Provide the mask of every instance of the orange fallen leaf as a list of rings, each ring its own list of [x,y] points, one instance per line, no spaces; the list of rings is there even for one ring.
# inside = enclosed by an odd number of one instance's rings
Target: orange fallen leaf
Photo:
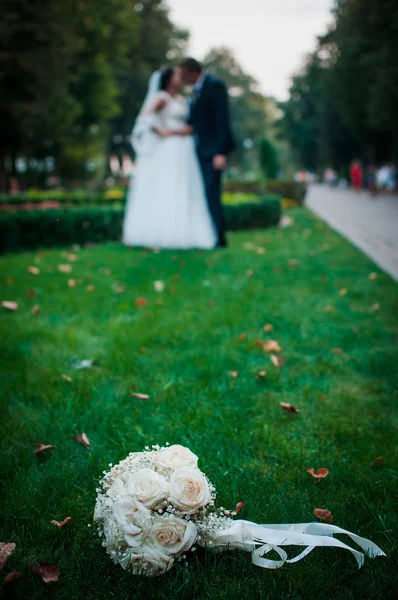
[[[348,291],[346,288],[342,288],[341,290],[340,288],[339,294],[340,296],[344,296],[347,295]]]
[[[0,569],[4,568],[6,564],[8,557],[12,554],[16,547],[16,543],[12,543],[0,542]]]
[[[380,304],[378,303],[376,303],[371,306],[371,311],[374,312],[380,309]]]
[[[9,286],[13,285],[13,281],[14,281],[12,277],[8,277],[6,280],[6,284]]]
[[[72,520],[72,518],[71,517],[67,517],[61,522],[55,520],[51,520],[50,523],[58,528],[62,528],[69,524]]]
[[[149,395],[147,394],[132,392],[131,395],[137,398],[142,400],[146,400],[149,399]]]
[[[181,279],[181,275],[177,273],[178,274],[174,274],[173,277],[173,279],[177,281]]]
[[[332,348],[331,351],[332,353],[337,355],[338,354],[342,354],[343,352],[344,351],[340,348]]]
[[[74,288],[76,285],[76,281],[77,280],[72,279],[68,280],[68,285],[70,288]]]
[[[147,305],[148,304],[148,300],[145,298],[141,297],[137,297],[135,301],[136,306],[139,307],[143,307]]]
[[[278,352],[282,349],[281,348],[278,343],[274,340],[269,340],[265,343],[264,347],[264,351],[269,352]]]
[[[16,581],[22,577],[22,574],[15,569],[7,575],[4,580],[4,585],[6,585]]]
[[[33,297],[35,297],[37,294],[36,290],[32,289],[28,289],[27,292],[28,296]]]
[[[68,273],[72,271],[72,266],[69,264],[61,264],[59,265],[58,266],[58,271],[59,271],[63,273]]]
[[[264,370],[262,371],[261,371],[256,375],[256,379],[261,379],[265,377],[266,375],[266,371]]]
[[[253,344],[257,347],[263,347],[263,341],[259,339],[255,340],[254,340]]]
[[[36,574],[42,578],[43,582],[47,583],[51,582],[55,582],[59,580],[60,573],[57,567],[51,563],[44,562],[37,564],[30,561],[29,566],[33,571]]]
[[[371,280],[375,280],[377,277],[377,273],[373,272],[371,273],[370,273],[368,277],[370,281]]]
[[[115,290],[116,293],[123,293],[125,291],[125,287],[122,285],[120,285],[116,287]]]
[[[238,337],[239,340],[243,340],[247,338],[247,333],[241,333]]]
[[[27,269],[28,272],[34,275],[38,275],[40,273],[40,269],[38,267],[34,266],[29,266]]]
[[[88,286],[87,284],[86,290],[87,292],[91,292],[95,290],[95,286],[91,284],[89,284]]]
[[[281,408],[287,412],[292,413],[298,413],[300,412],[299,409],[290,404],[291,403],[280,402],[280,404]]]
[[[335,307],[330,305],[326,305],[324,310],[327,312],[333,312],[335,311]]]
[[[333,523],[333,516],[331,512],[326,509],[322,509],[316,508],[314,510],[314,514],[318,519],[327,523]]]
[[[384,463],[384,457],[382,456],[378,456],[374,461],[371,466],[377,466]]]
[[[318,469],[315,473],[314,468],[310,468],[307,472],[315,479],[321,479],[327,477],[329,473],[329,470],[325,468],[322,468]]]
[[[40,308],[39,305],[35,305],[34,307],[33,305],[32,311],[32,315],[34,316],[38,316],[40,312]]]
[[[36,445],[36,449],[34,452],[35,455],[37,455],[45,451],[47,451],[55,448],[55,446],[54,445],[50,445],[38,444]]]
[[[245,503],[241,501],[236,504],[235,510],[236,514],[239,514],[244,507],[245,505]]]
[[[2,307],[6,309],[11,311],[15,311],[18,309],[18,305],[17,302],[11,301],[2,301]]]
[[[266,324],[264,327],[264,331],[267,332],[271,332],[273,329],[274,328],[272,324]]]
[[[282,356],[273,354],[270,357],[271,362],[277,367],[279,368],[281,366],[285,363],[285,359]]]
[[[65,374],[62,374],[61,376],[64,380],[68,382],[72,382],[72,378],[69,376]]]
[[[88,448],[89,450],[91,447],[91,445],[85,433],[81,433],[83,434],[73,435],[72,437],[81,444]]]
[[[78,257],[76,254],[72,253],[68,253],[66,256],[67,260],[71,262],[77,261]]]
[[[234,378],[238,377],[239,373],[238,371],[229,371],[229,375]]]

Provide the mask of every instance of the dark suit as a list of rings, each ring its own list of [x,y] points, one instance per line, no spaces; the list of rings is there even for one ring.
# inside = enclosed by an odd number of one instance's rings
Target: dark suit
[[[221,200],[221,180],[222,172],[213,168],[212,162],[215,155],[227,155],[235,148],[230,124],[229,105],[227,89],[223,82],[214,76],[206,74],[201,89],[193,93],[191,104],[189,122],[192,126],[196,144],[196,148],[204,180],[207,200],[209,208],[213,221],[218,233],[218,245],[225,246],[225,227],[223,211]]]

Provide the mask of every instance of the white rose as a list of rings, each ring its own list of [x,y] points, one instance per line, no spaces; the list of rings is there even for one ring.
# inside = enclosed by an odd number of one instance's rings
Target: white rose
[[[166,479],[151,469],[143,468],[130,475],[128,482],[128,491],[130,495],[134,497],[148,508],[153,508],[163,500],[168,497],[169,489]]]
[[[107,491],[107,495],[115,501],[119,500],[123,498],[128,495],[128,489],[126,483],[122,479],[118,477],[114,481],[111,487]]]
[[[141,546],[152,524],[150,511],[142,504],[134,498],[128,496],[113,504],[113,514],[118,525],[122,528],[126,542],[130,546],[136,548]]]
[[[148,535],[148,539],[152,541],[154,547],[166,553],[177,556],[190,549],[196,540],[197,534],[197,529],[193,522],[184,520],[180,518],[172,517],[167,518],[161,517],[156,519]]]
[[[130,550],[123,554],[123,558],[119,559],[119,564],[125,569],[131,569],[134,574],[150,576],[158,576],[163,574],[172,568],[174,561],[173,557],[160,551],[152,546],[145,545],[138,551],[134,550]]]
[[[198,457],[187,448],[180,445],[173,445],[162,450],[158,454],[158,466],[162,468],[171,469],[175,470],[185,466],[195,468],[197,467]]]
[[[186,514],[193,514],[200,508],[208,504],[211,500],[211,496],[208,483],[204,475],[197,469],[187,467],[183,467],[175,471],[171,477],[170,486],[170,501],[182,512]]]

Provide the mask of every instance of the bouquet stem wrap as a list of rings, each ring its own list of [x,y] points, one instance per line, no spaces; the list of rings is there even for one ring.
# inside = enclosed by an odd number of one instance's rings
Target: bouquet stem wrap
[[[333,525],[318,523],[284,524],[258,524],[243,520],[232,521],[230,527],[215,532],[203,540],[204,545],[210,549],[219,550],[228,549],[241,549],[252,553],[252,563],[260,567],[270,569],[276,569],[281,567],[286,563],[293,563],[299,561],[307,555],[316,547],[336,547],[350,551],[354,556],[360,569],[364,562],[364,554],[333,537],[334,534],[345,534],[358,544],[369,557],[385,556],[384,552],[375,544],[369,540]],[[293,559],[288,559],[287,554],[280,546],[306,546],[305,550]],[[263,557],[273,550],[280,556],[280,560],[274,560]]]

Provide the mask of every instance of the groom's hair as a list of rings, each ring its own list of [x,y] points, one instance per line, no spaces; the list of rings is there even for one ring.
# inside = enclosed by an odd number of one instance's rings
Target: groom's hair
[[[182,59],[184,60],[180,63],[180,67],[184,70],[190,73],[195,73],[199,74],[202,72],[203,68],[202,64],[200,62],[193,58],[187,57],[189,58]]]

